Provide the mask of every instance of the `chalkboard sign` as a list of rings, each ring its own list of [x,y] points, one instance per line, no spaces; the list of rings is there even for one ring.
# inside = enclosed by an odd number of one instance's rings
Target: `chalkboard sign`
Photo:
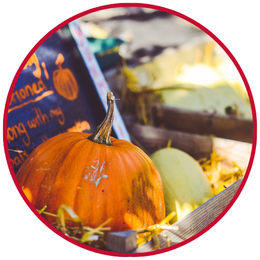
[[[109,89],[101,71],[94,56],[90,51],[87,41],[80,30],[78,21],[75,21],[70,24],[65,26],[57,31],[44,41],[27,62],[20,75],[17,81],[11,97],[8,111],[7,128],[7,139],[10,158],[15,174],[34,148],[46,140],[60,133],[74,131],[78,131],[93,132],[97,126],[101,123],[105,116],[106,106],[106,93]],[[116,108],[115,121],[115,125],[113,129],[112,135],[118,138],[129,140],[129,137],[118,111]]]

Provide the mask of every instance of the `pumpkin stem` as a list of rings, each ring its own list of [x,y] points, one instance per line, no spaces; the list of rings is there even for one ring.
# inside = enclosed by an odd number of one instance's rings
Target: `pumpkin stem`
[[[107,145],[111,145],[110,135],[112,130],[112,126],[114,117],[114,108],[115,98],[112,92],[108,92],[107,94],[107,98],[108,110],[105,118],[102,123],[98,126],[94,133],[89,136],[88,139],[94,142]]]
[[[63,55],[60,53],[59,53],[55,62],[55,64],[59,67],[57,68],[62,69],[62,63],[63,63],[65,59]]]

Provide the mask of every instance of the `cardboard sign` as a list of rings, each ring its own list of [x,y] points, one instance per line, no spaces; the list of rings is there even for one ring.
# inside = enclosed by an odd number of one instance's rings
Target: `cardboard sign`
[[[11,97],[8,111],[7,128],[7,138],[9,153],[15,174],[32,150],[46,140],[60,133],[74,131],[83,132],[93,132],[105,117],[106,99],[106,93],[109,89],[101,71],[94,56],[89,49],[85,38],[83,47],[79,43],[79,38],[74,39],[76,33],[82,35],[77,22],[70,25],[65,26],[53,34],[38,48],[28,61],[21,73],[17,81]],[[119,138],[130,140],[118,110],[116,108],[115,125],[112,135]],[[91,64],[85,61],[91,57]]]

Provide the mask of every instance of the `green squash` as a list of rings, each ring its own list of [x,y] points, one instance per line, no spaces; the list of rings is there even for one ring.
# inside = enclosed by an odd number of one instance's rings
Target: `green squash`
[[[183,151],[169,147],[157,151],[151,155],[151,158],[159,172],[162,180],[164,192],[166,211],[166,215],[170,214],[174,210],[176,213],[176,217],[170,222],[173,223],[182,218],[211,198],[213,197],[213,192],[210,184],[205,174],[197,161]]]
[[[228,85],[217,85],[209,87],[186,85],[188,86],[183,85],[183,88],[179,88],[164,90],[160,92],[163,103],[169,106],[181,109],[186,109],[200,112],[217,113],[220,115],[227,115],[226,110],[227,107],[233,107],[237,108],[237,112],[242,115],[246,118],[251,119],[252,117],[252,113],[251,108],[249,103],[239,97],[232,87]]]

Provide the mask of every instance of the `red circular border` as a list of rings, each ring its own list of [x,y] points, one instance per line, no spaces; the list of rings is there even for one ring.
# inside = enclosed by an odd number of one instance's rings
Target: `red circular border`
[[[190,242],[197,238],[206,232],[211,228],[224,216],[234,203],[240,194],[248,178],[252,166],[256,148],[257,130],[256,112],[253,97],[247,80],[239,64],[232,54],[228,49],[215,35],[202,25],[190,18],[180,13],[167,8],[154,5],[138,3],[121,3],[117,4],[111,4],[93,8],[78,14],[64,21],[54,28],[41,39],[32,49],[27,55],[18,69],[12,82],[10,90],[9,90],[5,106],[3,125],[3,140],[6,158],[13,180],[17,188],[27,205],[40,220],[53,231],[63,238],[78,246],[97,253],[113,256],[129,256],[133,257],[154,255],[173,250]],[[140,253],[119,253],[101,250],[90,247],[80,243],[66,236],[57,230],[40,215],[26,198],[16,178],[16,176],[13,170],[9,156],[7,140],[7,132],[6,134],[7,125],[8,109],[11,98],[11,96],[17,80],[23,68],[30,57],[45,40],[62,27],[76,19],[88,14],[102,10],[113,8],[117,8],[118,7],[137,7],[154,9],[170,13],[183,19],[193,24],[202,30],[218,43],[227,54],[238,70],[247,90],[251,106],[253,122],[253,138],[252,149],[248,167],[242,182],[238,190],[228,205],[218,217],[200,232],[186,240],[170,247],[150,252]]]

